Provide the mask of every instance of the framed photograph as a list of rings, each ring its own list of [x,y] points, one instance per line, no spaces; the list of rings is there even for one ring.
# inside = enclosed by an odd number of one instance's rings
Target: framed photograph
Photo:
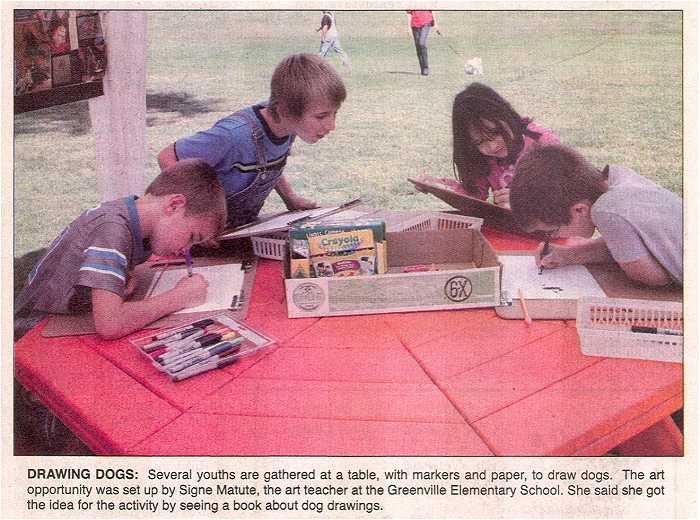
[[[104,41],[99,18],[99,16],[96,12],[95,14],[85,15],[76,17],[77,30],[79,46],[88,46],[98,44],[103,44]]]
[[[16,95],[25,94],[50,89],[52,85],[51,78],[51,56],[50,49],[39,29],[39,25],[34,21],[15,24],[15,41],[14,82]]]
[[[52,79],[54,87],[82,82],[82,69],[80,57],[77,50],[58,55],[53,55],[51,59]]]

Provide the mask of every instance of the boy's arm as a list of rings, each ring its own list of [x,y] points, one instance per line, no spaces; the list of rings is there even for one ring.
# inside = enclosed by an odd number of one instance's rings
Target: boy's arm
[[[103,289],[92,288],[91,295],[93,316],[97,334],[106,339],[115,339],[140,329],[159,318],[184,308],[198,305],[204,302],[207,292],[207,281],[199,274],[195,274],[191,277],[184,276],[174,288],[159,295],[139,301],[125,301],[116,293]]]
[[[608,248],[602,237],[595,239],[572,238],[564,245],[550,244],[550,253],[544,257],[541,257],[543,243],[538,248],[536,258],[537,265],[541,265],[546,268],[551,268],[575,264],[609,263],[616,262]],[[651,255],[645,255],[637,260],[629,262],[617,262],[620,267],[630,279],[651,286],[663,286],[669,284],[673,281],[665,269]]]
[[[161,171],[179,161],[178,160],[175,149],[175,143],[171,143],[160,151],[157,157]]]
[[[289,210],[298,210],[311,209],[319,207],[315,201],[297,195],[283,174],[279,179],[275,187],[275,189]]]
[[[665,269],[651,256],[645,256],[636,261],[619,264],[628,277],[631,279],[649,286],[663,286],[671,284],[673,281]]]

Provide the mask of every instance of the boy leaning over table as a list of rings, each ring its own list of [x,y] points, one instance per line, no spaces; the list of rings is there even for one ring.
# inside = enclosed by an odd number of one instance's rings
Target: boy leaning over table
[[[21,337],[48,314],[67,314],[92,313],[97,334],[106,339],[115,339],[140,329],[149,323],[178,310],[202,304],[207,294],[207,282],[200,274],[182,278],[174,288],[160,295],[137,301],[127,301],[135,286],[135,278],[131,274],[135,266],[146,261],[151,254],[166,256],[181,254],[193,245],[212,239],[226,226],[226,207],[224,191],[214,170],[203,160],[191,159],[178,162],[160,173],[149,186],[142,197],[131,196],[104,203],[85,212],[71,223],[54,241],[33,269],[15,303],[15,341]]]
[[[297,136],[307,143],[315,143],[335,129],[336,114],[347,95],[343,82],[332,66],[317,55],[303,54],[288,55],[276,66],[271,79],[269,100],[242,109],[218,121],[210,128],[181,139],[165,147],[158,155],[159,167],[166,168],[185,158],[201,158],[214,167],[226,192],[229,225],[236,227],[250,222],[255,219],[271,191],[275,189],[289,210],[302,210],[317,207],[316,203],[297,194],[282,173],[294,141]]]
[[[510,188],[510,202],[515,220],[525,231],[546,233],[550,238],[568,238],[566,244],[540,244],[536,258],[537,264],[545,268],[553,268],[565,265],[616,262],[630,279],[648,286],[683,285],[683,227],[681,198],[628,168],[613,165],[598,169],[573,149],[562,145],[547,145],[532,149],[520,158],[516,166],[516,174]],[[592,239],[596,229],[600,236]]]

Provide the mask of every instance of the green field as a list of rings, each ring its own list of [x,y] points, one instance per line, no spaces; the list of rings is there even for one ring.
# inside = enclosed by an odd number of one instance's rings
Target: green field
[[[597,164],[624,164],[682,195],[682,17],[680,12],[642,11],[589,12],[453,11],[436,13],[443,35],[429,35],[431,75],[422,78],[403,11],[336,12],[341,40],[352,61],[352,73],[341,68],[337,56],[329,56],[345,80],[349,96],[338,115],[336,131],[314,146],[299,142],[285,172],[298,191],[328,205],[359,196],[372,206],[396,209],[444,209],[448,207],[433,197],[415,192],[405,178],[423,173],[451,177],[451,105],[454,95],[474,78],[491,85],[515,106],[518,111],[557,131],[564,142],[576,147]],[[175,139],[206,127],[235,109],[267,98],[270,76],[277,62],[288,53],[318,51],[319,11],[152,12],[148,14],[147,147],[146,183],[157,174],[156,153]],[[76,215],[99,202],[94,144],[91,134],[87,102],[79,102],[15,116],[14,177],[15,257],[47,245]],[[485,76],[465,76],[463,63],[474,55],[483,58]],[[281,209],[281,201],[273,194],[263,211]]]

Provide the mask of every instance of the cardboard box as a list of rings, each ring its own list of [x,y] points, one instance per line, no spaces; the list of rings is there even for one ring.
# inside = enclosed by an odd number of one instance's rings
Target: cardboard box
[[[386,232],[387,262],[387,274],[368,276],[291,279],[288,261],[285,282],[289,318],[436,310],[493,307],[500,304],[500,280],[501,268],[496,254],[479,230],[471,229]],[[405,268],[416,265],[434,265],[437,270],[404,273]]]

